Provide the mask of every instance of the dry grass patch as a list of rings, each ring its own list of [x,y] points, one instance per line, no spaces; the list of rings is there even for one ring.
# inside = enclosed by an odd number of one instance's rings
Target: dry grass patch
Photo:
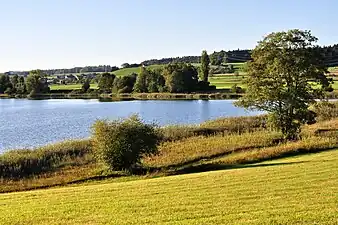
[[[325,150],[336,148],[338,147],[338,138],[320,137],[311,137],[295,142],[289,142],[285,144],[281,144],[277,146],[263,148],[257,149],[253,149],[249,151],[243,151],[231,154],[221,158],[207,162],[210,163],[216,163],[229,165],[240,164],[245,164],[258,162],[268,160],[274,159],[282,157],[295,155],[303,153],[312,153],[319,152]]]
[[[205,137],[194,137],[174,142],[166,142],[161,145],[159,149],[160,154],[156,156],[150,157],[145,159],[144,162],[146,166],[155,167],[164,167],[182,165],[196,160],[205,159],[223,154],[227,154],[236,151],[245,149],[269,146],[273,145],[274,140],[280,137],[279,133],[269,132],[265,132],[261,132],[249,133],[245,133],[241,135],[233,135]]]

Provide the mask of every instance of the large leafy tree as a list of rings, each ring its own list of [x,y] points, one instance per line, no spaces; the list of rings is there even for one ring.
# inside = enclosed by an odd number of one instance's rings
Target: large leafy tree
[[[201,66],[200,68],[201,80],[205,82],[208,82],[208,78],[210,67],[210,61],[207,51],[204,50],[202,53],[201,58]]]
[[[167,88],[169,92],[174,93],[190,92],[195,91],[197,86],[198,80],[198,73],[195,67],[190,64],[180,63],[172,63],[174,64],[169,64],[163,68],[163,74],[165,78],[165,83]]]
[[[310,31],[304,31],[296,29],[283,32],[271,33],[262,40],[258,44],[252,53],[252,61],[248,65],[247,94],[236,104],[245,108],[263,110],[269,112],[275,124],[282,132],[287,140],[299,138],[300,129],[302,124],[315,122],[315,114],[309,110],[309,105],[314,102],[316,98],[323,98],[325,90],[329,87],[330,83],[326,77],[327,69],[323,61],[322,55],[319,47],[315,45],[317,38],[312,35]]]
[[[150,93],[159,92],[164,92],[165,90],[165,80],[162,74],[162,69],[156,69],[158,70],[153,70],[149,71],[148,84],[148,90]]]
[[[126,76],[120,77],[122,78],[117,77],[114,79],[113,86],[113,92],[124,93],[130,93],[133,91],[134,85],[136,81],[137,77],[137,74],[133,73],[131,74]]]
[[[145,93],[164,92],[165,80],[161,73],[163,73],[161,69],[154,70],[150,70],[144,67],[141,67],[141,69],[140,73],[137,77],[134,87],[134,91],[137,92],[141,93]]]
[[[142,66],[140,70],[141,70],[137,77],[134,87],[134,91],[136,92],[143,93],[147,93],[148,91],[148,86],[149,72],[146,68]]]
[[[32,70],[34,71],[30,71],[29,75],[27,76],[26,83],[27,91],[31,94],[40,93],[44,93],[49,92],[49,88],[45,78],[45,74],[40,70]]]
[[[7,92],[5,91],[12,88],[12,83],[11,85],[10,79],[8,75],[0,75],[0,93],[2,93]]]
[[[16,86],[16,93],[21,94],[25,94],[27,90],[26,89],[26,85],[24,79],[23,75],[22,77],[21,75],[18,79],[18,82]]]
[[[108,73],[104,73],[100,75],[98,83],[98,87],[100,91],[106,93],[110,93],[112,92],[113,84],[114,80],[116,76],[113,74]]]
[[[89,89],[90,91],[90,79],[87,78],[83,84],[82,85],[82,86],[81,90],[82,88],[82,92],[86,93]]]

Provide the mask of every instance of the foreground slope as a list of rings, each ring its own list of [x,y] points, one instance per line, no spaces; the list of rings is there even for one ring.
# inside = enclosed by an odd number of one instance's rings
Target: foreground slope
[[[259,164],[249,165],[242,168],[193,174],[117,183],[99,184],[4,194],[0,194],[0,223],[7,224],[98,224],[102,223],[117,224],[163,224],[167,223],[180,224],[337,224],[338,218],[338,149],[320,153],[276,160]]]

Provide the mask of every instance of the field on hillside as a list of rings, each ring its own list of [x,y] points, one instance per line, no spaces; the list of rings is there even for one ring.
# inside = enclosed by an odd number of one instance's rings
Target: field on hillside
[[[235,84],[240,87],[244,88],[247,86],[243,82],[246,77],[246,73],[240,71],[244,63],[227,63],[233,65],[235,70],[240,72],[238,76],[231,74],[216,74],[208,78],[211,85],[215,85],[217,89],[231,88]],[[51,85],[51,90],[76,90],[81,89],[81,84],[71,84],[69,85]],[[117,76],[124,76],[128,75],[132,73],[139,73],[141,67],[137,67],[133,68],[128,68],[122,69],[112,72]],[[332,85],[333,89],[338,90],[338,78],[334,76],[328,76],[334,80],[334,84]],[[146,68],[153,69],[157,69],[162,67],[165,65],[151,65]],[[338,74],[338,68],[332,67],[328,70],[333,74]],[[97,84],[91,84],[91,89],[97,89]],[[197,67],[201,64],[197,63],[192,64]]]
[[[54,84],[49,86],[51,90],[78,90],[82,88],[82,84],[72,84],[62,85]],[[93,89],[97,89],[98,87],[99,86],[95,83],[96,84],[90,84],[90,88]]]
[[[234,85],[236,85],[240,87],[245,88],[246,86],[243,82],[246,77],[246,75],[242,73],[240,75],[236,76],[232,74],[218,74],[211,77],[209,77],[209,80],[210,84],[216,86],[217,89],[230,88]]]
[[[112,72],[113,73],[117,76],[123,76],[128,75],[132,73],[137,73],[137,75],[140,71],[140,67],[135,67],[133,68],[128,68],[122,69]],[[244,63],[228,63],[228,65],[232,64],[235,70],[240,70],[242,68],[243,64]],[[166,65],[149,65],[151,66],[147,66],[147,68],[152,69],[156,69],[164,67]],[[200,66],[200,63],[192,63],[193,66],[198,67]],[[210,66],[213,67],[217,67],[215,66]]]
[[[80,186],[4,194],[0,194],[0,223],[5,224],[166,224],[337,224],[338,218],[338,149],[314,154],[282,159],[258,164],[246,165],[241,168],[160,178],[113,183],[84,184]]]
[[[243,84],[244,79],[248,76],[244,73],[239,73],[238,77],[232,74],[216,74],[213,76],[209,77],[209,81],[211,85],[215,85],[217,89],[230,88],[235,84],[240,87],[245,88],[246,86],[247,85]],[[333,82],[332,86],[334,90],[338,90],[338,78],[334,76],[328,76],[328,77],[333,79],[334,83]]]
[[[135,67],[133,68],[127,68],[121,69],[113,72],[111,72],[117,76],[124,76],[129,75],[133,73],[137,73],[137,75],[140,71],[141,67]],[[151,66],[147,66],[147,68],[152,69],[157,69],[162,67],[165,65],[149,65]]]

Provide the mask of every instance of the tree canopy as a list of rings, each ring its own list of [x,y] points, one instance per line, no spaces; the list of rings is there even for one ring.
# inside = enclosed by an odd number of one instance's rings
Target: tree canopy
[[[190,64],[180,63],[176,63],[178,64],[168,64],[168,65],[164,67],[163,74],[165,78],[166,84],[168,91],[172,93],[176,93],[191,92],[196,90],[198,82],[198,73],[195,67]]]
[[[45,78],[44,80],[45,74],[40,70],[32,70],[27,77],[26,82],[27,90],[30,94],[37,93],[45,93],[49,91],[49,88]]]
[[[239,100],[238,105],[246,108],[262,110],[269,112],[275,124],[282,132],[286,139],[294,139],[298,138],[302,124],[314,122],[315,114],[309,110],[309,105],[314,102],[316,98],[324,98],[324,92],[329,86],[329,82],[325,75],[327,70],[319,47],[315,45],[317,38],[312,35],[310,31],[304,31],[296,29],[283,32],[271,33],[262,40],[258,44],[252,53],[252,62],[248,62],[248,74],[246,95]]]
[[[98,87],[101,92],[107,93],[111,93],[112,91],[114,80],[116,75],[108,73],[104,73],[100,75],[98,83]]]
[[[201,80],[205,82],[208,82],[208,77],[210,69],[210,61],[207,51],[204,50],[202,53],[201,60],[201,65],[200,69],[201,75]]]

